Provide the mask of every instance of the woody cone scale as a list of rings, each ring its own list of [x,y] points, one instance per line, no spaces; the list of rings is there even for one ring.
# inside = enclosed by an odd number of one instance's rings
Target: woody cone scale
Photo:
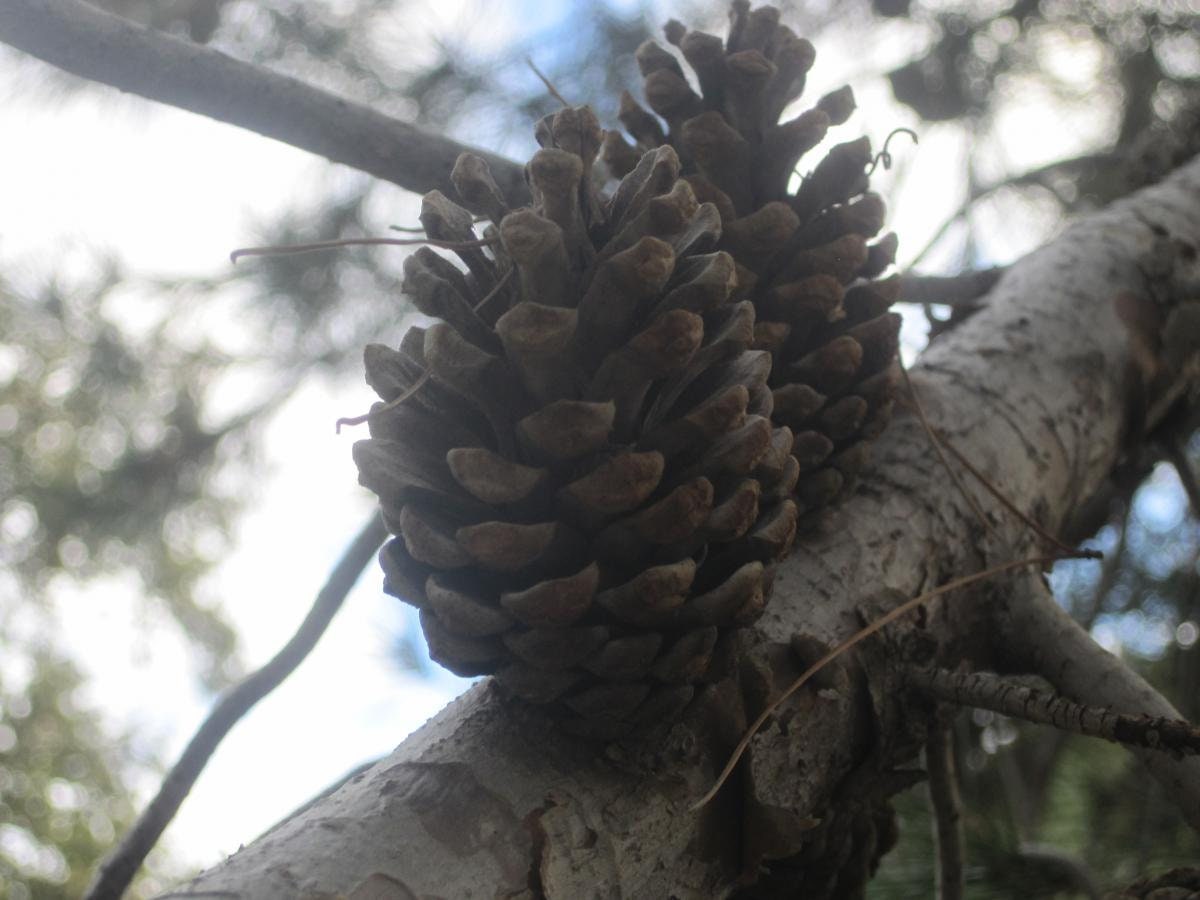
[[[691,84],[675,54],[650,41],[636,52],[649,111],[628,94],[622,96],[619,117],[634,144],[615,131],[607,134],[602,158],[619,178],[649,149],[671,145],[681,157],[683,176],[700,200],[713,203],[721,214],[722,236],[718,246],[736,258],[739,284],[734,299],[751,299],[757,312],[755,346],[772,354],[773,421],[794,431],[793,454],[803,469],[795,491],[804,530],[819,525],[823,509],[849,487],[868,461],[870,442],[883,431],[891,415],[898,372],[896,365],[900,316],[888,310],[899,294],[898,278],[877,279],[892,264],[898,244],[893,233],[873,241],[883,228],[885,208],[879,196],[868,191],[868,171],[874,164],[868,138],[836,144],[801,178],[801,160],[854,112],[854,97],[848,86],[820,98],[813,107],[779,121],[801,96],[816,55],[812,44],[781,23],[778,8],[734,2],[726,41],[670,21],[663,31],[695,76]]]
[[[743,108],[725,101],[672,121],[669,131],[641,134],[642,148],[616,144],[587,107],[561,109],[537,126],[539,149],[526,168],[534,203],[510,210],[481,158],[464,154],[453,171],[458,203],[435,191],[424,197],[421,220],[429,238],[454,244],[462,266],[425,247],[406,260],[404,290],[435,324],[409,330],[397,349],[373,344],[365,352],[367,379],[380,398],[369,417],[370,438],[354,444],[361,482],[377,494],[392,538],[380,553],[388,592],[416,606],[433,659],[460,675],[492,674],[506,695],[549,707],[566,730],[607,740],[673,718],[712,677],[735,630],[756,621],[767,603],[773,564],[790,550],[801,515],[824,506],[859,466],[860,448],[885,420],[896,334],[879,285],[862,279],[889,251],[867,246],[863,221],[882,218],[882,206],[859,188],[865,164],[856,155],[857,179],[849,185],[837,148],[796,195],[774,200],[775,181],[748,183],[740,194],[715,167],[699,164],[693,123]],[[621,181],[606,197],[597,193],[591,173],[602,148]],[[664,51],[642,48],[643,71],[683,77]],[[739,56],[751,14],[737,17],[734,37],[721,58]]]

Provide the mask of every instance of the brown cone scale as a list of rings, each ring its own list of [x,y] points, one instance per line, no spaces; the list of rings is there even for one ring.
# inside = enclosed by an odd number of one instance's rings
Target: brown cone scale
[[[815,165],[800,160],[827,137],[830,127],[845,123],[855,106],[848,86],[819,99],[812,108],[784,115],[801,95],[815,55],[812,45],[781,23],[778,9],[733,2],[727,39],[691,30],[673,20],[664,33],[691,72],[691,79],[675,53],[649,41],[637,52],[648,110],[627,94],[621,98],[619,117],[633,144],[616,132],[607,133],[602,155],[611,172],[619,178],[666,145],[677,150],[684,177],[697,197],[720,211],[722,236],[716,247],[732,255],[740,283],[735,298],[751,300],[756,312],[754,347],[772,355],[773,423],[793,431],[794,455],[801,469],[796,492],[804,523],[817,523],[821,509],[845,490],[868,460],[869,442],[884,429],[893,408],[900,317],[888,309],[897,297],[897,279],[874,280],[895,260],[896,236],[880,236],[885,212],[882,200],[867,189],[873,153],[866,138],[833,145]]]
[[[410,330],[397,349],[372,344],[365,353],[368,382],[382,399],[370,415],[370,437],[353,448],[362,483],[377,493],[392,539],[381,553],[387,591],[416,606],[434,660],[462,675],[493,674],[508,695],[550,707],[569,730],[606,739],[667,719],[709,678],[721,635],[755,621],[766,604],[772,564],[788,551],[798,522],[796,433],[772,421],[771,352],[757,348],[753,305],[739,297],[738,265],[725,247],[723,215],[680,175],[678,153],[666,145],[642,156],[607,198],[595,193],[589,175],[604,138],[593,113],[584,108],[563,110],[538,124],[539,150],[526,168],[535,204],[510,211],[481,159],[464,155],[452,173],[461,204],[435,191],[424,199],[421,220],[428,234],[444,242],[478,241],[474,215],[489,219],[490,246],[462,248],[461,265],[426,247],[406,260],[404,290],[434,324]],[[856,420],[857,410],[845,410],[837,424]],[[664,94],[679,88],[664,77]]]

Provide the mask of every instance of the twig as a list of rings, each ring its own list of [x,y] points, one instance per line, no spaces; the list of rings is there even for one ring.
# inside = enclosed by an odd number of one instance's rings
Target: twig
[[[1026,566],[1047,565],[1064,558],[1081,558],[1081,553],[1073,551],[1063,555],[1033,557],[1007,562],[974,574],[957,578],[937,588],[906,601],[858,631],[828,652],[809,667],[763,710],[743,735],[716,781],[707,793],[688,808],[695,812],[712,800],[731,774],[754,736],[766,721],[779,709],[781,705],[829,663],[851,648],[902,616],[930,600],[959,588]]]
[[[1123,661],[1102,648],[1055,601],[1041,577],[1026,577],[992,610],[991,631],[998,656],[1015,670],[1043,676],[1060,693],[1087,704],[1128,713],[1179,719],[1181,714],[1172,704]],[[1200,833],[1200,757],[1179,757],[1135,746],[1130,748],[1165,789],[1167,798],[1180,810],[1185,820]]]
[[[291,245],[250,247],[236,249],[230,253],[230,261],[235,264],[239,258],[253,256],[279,256],[299,254],[355,246],[406,246],[425,245],[451,250],[468,249],[493,246],[499,241],[495,238],[487,238],[465,241],[449,241],[430,238],[352,238]]]
[[[988,672],[958,673],[943,669],[913,669],[906,673],[906,680],[912,686],[940,701],[993,711],[1011,717],[1117,743],[1185,755],[1200,754],[1200,729],[1186,721],[1159,716],[1119,714],[1110,709],[1083,705],[1052,692],[1042,691]]]
[[[559,91],[547,76],[540,71],[531,58],[527,57],[525,61],[534,74],[540,79],[550,95],[561,103],[563,107],[570,109],[571,105]]]
[[[278,686],[308,655],[324,632],[363,570],[370,563],[387,534],[379,514],[373,513],[338,561],[297,631],[274,657],[223,695],[193,736],[183,753],[161,784],[158,793],[114,851],[103,863],[84,900],[118,900],[127,888],[146,857],[176,813],[216,748],[230,730],[255,704]]]
[[[1006,271],[1006,267],[994,267],[987,269],[966,271],[946,276],[920,275],[910,271],[900,276],[899,302],[910,303],[932,303],[967,310],[973,310],[979,307],[979,298],[990,291]]]
[[[1079,157],[1054,162],[989,185],[980,186],[969,192],[967,198],[951,216],[947,218],[925,245],[907,265],[911,268],[917,266],[941,240],[953,225],[965,216],[978,201],[989,195],[1007,187],[1036,186],[1045,187],[1044,180],[1054,174],[1075,168],[1084,168],[1089,165],[1112,162],[1116,159],[1114,153],[1087,154]]]
[[[1087,608],[1077,613],[1072,609],[1073,615],[1082,627],[1089,632],[1095,623],[1105,599],[1113,589],[1122,570],[1122,564],[1128,544],[1129,528],[1129,521],[1132,514],[1132,504],[1127,502],[1120,524],[1120,534],[1117,545],[1111,554],[1107,554],[1096,586],[1091,593]]]
[[[231,57],[219,51],[140,26],[79,0],[6,0],[0,4],[0,41],[74,74],[247,129],[355,168],[421,194],[435,188],[450,196],[456,196],[450,174],[457,156],[468,151],[483,157],[511,206],[529,202],[522,166],[499,155],[468,147],[301,81]]]
[[[1178,440],[1173,437],[1164,442],[1166,453],[1180,480],[1188,497],[1193,516],[1200,517],[1200,484],[1183,448]]]
[[[960,795],[954,758],[953,733],[947,723],[938,721],[931,727],[925,749],[926,768],[929,776],[928,795],[933,816],[933,832],[938,864],[935,875],[936,900],[962,900],[965,889],[965,860]]]
[[[943,451],[941,443],[930,424],[903,360],[898,357],[896,358],[915,411],[929,441],[940,461],[942,466],[949,476],[960,494],[982,524],[986,533],[994,535],[994,529],[975,497],[966,488],[959,476],[950,465]]]

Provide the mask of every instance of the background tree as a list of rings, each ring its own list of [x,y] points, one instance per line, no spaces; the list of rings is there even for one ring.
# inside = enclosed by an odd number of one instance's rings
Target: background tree
[[[237,674],[229,631],[216,614],[193,603],[197,582],[222,551],[220,539],[253,477],[255,432],[304,379],[353,367],[362,342],[397,338],[394,304],[361,303],[360,296],[393,294],[397,258],[355,250],[331,259],[285,258],[233,271],[248,337],[236,353],[186,341],[187,323],[175,318],[139,342],[121,325],[91,316],[118,280],[108,272],[87,290],[26,284],[5,294],[6,333],[20,350],[0,400],[0,426],[21,439],[6,442],[5,528],[14,576],[9,597],[41,597],[54,573],[68,568],[77,578],[120,569],[141,573],[148,596],[163,604],[197,642],[199,668],[214,686]],[[941,123],[921,127],[926,149],[936,137],[965,151],[961,177],[943,186],[951,223],[924,260],[949,272],[1003,263],[1050,233],[1062,211],[1098,205],[1165,172],[1196,149],[1195,15],[1164,4],[1125,5],[1109,13],[1087,4],[1000,4],[994,9],[880,3],[786,11],[821,48],[851,27],[896,50],[863,58],[894,59],[890,85],[914,117],[895,124]],[[379,27],[406,10],[391,3],[349,4],[332,16],[301,3],[249,10],[238,4],[194,3],[155,8],[151,24],[224,46],[237,57],[262,61],[451,135],[522,158],[528,151],[526,123],[554,106],[522,63],[532,55],[565,95],[594,102],[610,123],[619,86],[636,90],[631,51],[665,14],[648,10],[634,25],[606,10],[582,5],[550,32],[500,55],[473,53],[465,37],[450,33],[420,68],[399,69]],[[1177,704],[1186,701],[1194,628],[1195,528],[1165,470],[1152,468],[1160,448],[1148,447],[1129,461],[1111,500],[1087,526],[1107,525],[1097,538],[1119,561],[1099,581],[1082,570],[1062,576],[1064,598],[1082,620],[1153,658]],[[1152,792],[1122,790],[1117,796],[1143,804],[1142,842],[1132,854],[1118,829],[1086,837],[1064,824],[1087,797],[1084,752],[1059,737],[982,719],[959,735],[968,807],[992,812],[976,832],[989,852],[973,854],[999,880],[1030,843],[1061,835],[1060,844],[1093,862],[1102,880],[1130,874],[1188,844],[1177,820],[1166,816],[1158,833]],[[1059,111],[1086,107],[1086,138],[1069,161],[1042,160],[1025,172],[1008,161],[1017,86],[1055,96]],[[264,244],[357,235],[375,184],[363,178],[335,202],[298,210],[264,232]],[[269,372],[244,408],[215,422],[207,412],[214,370],[255,365]],[[918,174],[925,148],[899,170],[889,195],[902,217]],[[229,283],[143,284],[167,297],[229,296]],[[1016,216],[1039,225],[1005,246],[996,224]],[[955,321],[969,313],[974,297],[951,296]],[[19,827],[53,846],[57,839],[32,821]],[[1051,803],[1050,783],[1079,786]],[[1013,824],[996,830],[997,811],[1006,807]],[[1170,552],[1149,549],[1170,534]],[[136,5],[116,6],[116,12],[137,15]],[[692,10],[670,10],[695,22]],[[581,62],[577,46],[594,48]]]

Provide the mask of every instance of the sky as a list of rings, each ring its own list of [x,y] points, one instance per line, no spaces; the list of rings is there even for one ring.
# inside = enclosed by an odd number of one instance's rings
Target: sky
[[[59,247],[111,249],[133,270],[149,275],[217,275],[229,265],[229,250],[253,242],[253,225],[292,204],[296,185],[319,181],[329,165],[293,148],[181,111],[82,94],[63,105],[10,102],[0,107],[0,131],[9,137],[0,153],[0,262],[37,267]],[[430,677],[400,671],[388,653],[398,632],[413,625],[399,602],[381,593],[381,574],[371,566],[316,649],[295,674],[238,725],[217,752],[164,838],[184,862],[209,865],[255,836],[357,764],[384,755],[464,687],[467,682],[439,670]],[[219,566],[208,592],[219,597],[241,640],[244,661],[250,669],[268,660],[294,631],[342,550],[373,508],[374,498],[359,486],[349,449],[356,435],[333,431],[336,418],[369,403],[366,385],[312,382],[275,415],[265,436],[267,479],[259,502],[241,518],[232,542],[237,550]],[[130,645],[144,611],[136,578],[111,578],[83,585],[64,577],[56,584],[63,644],[89,677],[84,702],[103,710],[115,733],[130,730],[172,760],[213,701],[198,685],[186,648],[169,627],[153,629],[150,639]],[[403,214],[413,218],[416,201],[397,192]],[[148,774],[141,786],[148,797],[157,780]],[[238,797],[238,815],[229,816],[230,797]],[[210,327],[224,325],[217,310]]]
[[[133,272],[167,276],[216,276],[226,269],[230,249],[255,242],[254,225],[293,205],[299,192],[308,191],[314,204],[347,173],[301,151],[185,112],[116,96],[108,90],[79,93],[62,104],[12,98],[0,106],[0,263],[18,270],[60,257],[69,265],[80,259],[79,248],[111,249]],[[258,834],[354,766],[385,754],[467,684],[440,670],[428,677],[401,671],[388,653],[399,631],[414,624],[397,601],[381,593],[379,572],[370,568],[312,655],[291,678],[237,726],[217,752],[165,837],[184,863],[208,866]],[[232,554],[220,565],[210,586],[241,637],[245,663],[252,667],[268,659],[291,635],[342,549],[372,508],[372,498],[359,486],[349,450],[355,435],[335,435],[332,422],[371,400],[364,384],[312,382],[274,416],[265,441],[269,473],[256,504],[239,521]],[[115,733],[131,728],[170,760],[179,752],[213,700],[199,688],[184,648],[164,627],[160,639],[130,646],[141,611],[134,580],[114,578],[84,586],[61,582],[61,637],[88,673],[88,701],[102,708]],[[890,226],[902,232],[902,260],[922,245],[961,199],[941,189],[941,173],[962,162],[965,143],[945,130],[923,129],[920,150],[894,145],[899,167],[872,180],[884,191],[903,173]],[[1012,133],[1032,136],[1004,147],[993,162],[997,174],[1067,155],[1094,138],[1083,126],[1063,128],[1064,114],[1036,104],[1015,103],[1007,109]],[[853,80],[861,111],[838,131],[840,141],[868,132],[877,144],[893,127],[914,125],[910,114],[894,105],[879,72],[911,55],[915,35],[898,33],[893,44],[872,49],[872,71]],[[842,85],[856,54],[836,52],[857,39],[849,29],[822,45],[807,100]],[[503,20],[492,36],[510,33],[538,9],[550,16],[554,4],[512,4],[492,7]],[[379,211],[378,234],[390,223],[416,221],[416,199],[396,189],[392,208]],[[997,261],[1017,255],[1046,236],[1035,220],[1014,242],[990,248]],[[910,351],[923,340],[924,323],[910,315],[904,336]],[[141,786],[147,798],[156,782],[148,776]],[[212,328],[227,324],[214,309]]]

